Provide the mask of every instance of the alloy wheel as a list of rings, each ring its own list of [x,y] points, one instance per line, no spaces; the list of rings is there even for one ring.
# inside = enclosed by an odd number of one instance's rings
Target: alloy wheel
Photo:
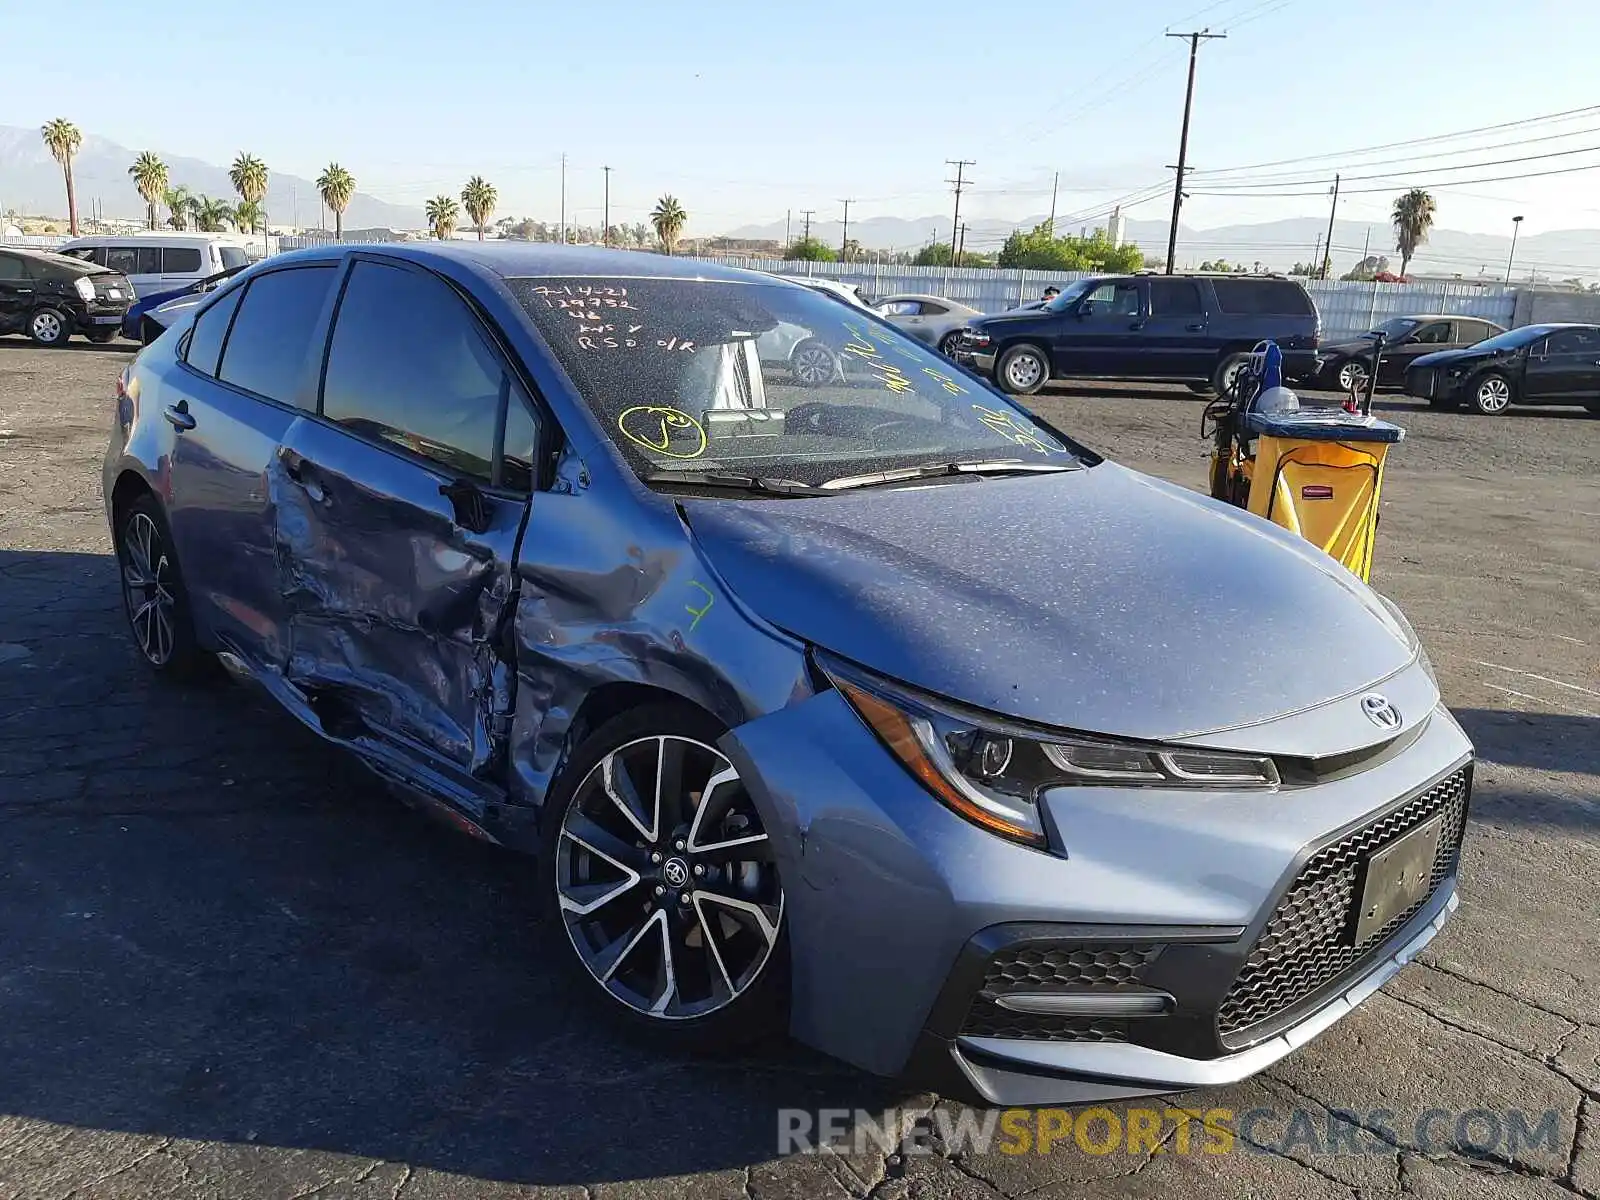
[[[46,309],[35,314],[30,323],[30,332],[37,341],[47,344],[54,344],[62,339],[64,332],[64,325],[59,315],[53,311]]]
[[[1367,377],[1367,371],[1363,363],[1352,360],[1342,365],[1338,374],[1338,385],[1341,392],[1348,393],[1354,388],[1365,389]]]
[[[160,531],[147,513],[135,512],[125,525],[122,546],[122,581],[125,606],[133,633],[141,652],[152,665],[162,668],[171,660],[175,646],[175,602],[172,579],[172,564]]]
[[[831,381],[835,374],[836,364],[834,357],[828,349],[819,345],[804,346],[794,354],[792,366],[793,373],[801,383],[813,386],[823,385]]]
[[[589,771],[567,808],[555,850],[557,898],[569,939],[589,974],[613,998],[644,1017],[688,1021],[725,1009],[750,989],[768,965],[780,933],[784,902],[772,845],[737,770],[717,749],[691,738],[671,735],[640,738],[616,747]]]
[[[1021,391],[1034,387],[1039,381],[1043,371],[1043,365],[1037,356],[1031,353],[1022,353],[1014,356],[1007,362],[1006,375],[1008,383]]]
[[[1491,377],[1480,381],[1476,394],[1476,403],[1481,412],[1495,414],[1504,411],[1510,404],[1510,388],[1505,380],[1497,377]]]

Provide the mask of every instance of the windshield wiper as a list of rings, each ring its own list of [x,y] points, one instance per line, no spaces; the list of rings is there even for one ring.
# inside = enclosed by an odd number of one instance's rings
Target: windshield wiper
[[[646,483],[745,491],[755,493],[790,496],[811,496],[828,494],[823,489],[790,479],[717,471],[700,472],[681,470],[653,470],[642,473],[641,478]]]
[[[1040,463],[1017,459],[1002,460],[964,461],[942,463],[836,478],[823,483],[820,490],[835,491],[878,486],[920,479],[961,475],[986,475],[1056,473],[1080,469],[1081,464]]]

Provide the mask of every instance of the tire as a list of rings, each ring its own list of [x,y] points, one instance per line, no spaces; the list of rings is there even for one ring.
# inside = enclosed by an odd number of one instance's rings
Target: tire
[[[937,347],[938,351],[945,356],[953,359],[955,354],[955,347],[961,337],[961,331],[957,330],[946,334],[939,340]]]
[[[30,314],[26,327],[30,338],[39,346],[52,348],[65,345],[70,337],[73,329],[73,322],[69,315],[55,308],[41,307]]]
[[[1511,382],[1499,371],[1488,371],[1473,382],[1470,404],[1474,411],[1484,415],[1497,415],[1504,412],[1514,399]]]
[[[125,611],[134,645],[148,668],[161,675],[187,679],[201,675],[209,658],[199,647],[193,627],[190,604],[165,517],[152,495],[140,496],[117,516],[116,550]]]
[[[1364,393],[1369,370],[1366,363],[1356,358],[1347,358],[1338,364],[1330,373],[1334,389],[1348,396],[1353,386],[1358,387]]]
[[[1235,352],[1223,356],[1219,361],[1212,375],[1211,387],[1219,395],[1232,395],[1231,387],[1238,370],[1245,365],[1250,356],[1247,352]]]
[[[1050,378],[1050,369],[1045,352],[1033,344],[1023,343],[1009,348],[1001,354],[995,366],[995,379],[1002,389],[1010,394],[1029,395],[1037,393]]]
[[[109,329],[95,329],[87,332],[86,336],[93,344],[107,344],[113,341],[120,333],[119,329],[113,328]]]
[[[585,735],[552,787],[546,808],[551,822],[540,850],[540,876],[556,914],[550,923],[558,957],[570,967],[578,985],[626,1030],[657,1048],[705,1053],[730,1052],[782,1033],[787,1024],[789,988],[787,927],[775,851],[748,792],[715,743],[725,729],[690,705],[655,703],[623,714]]]
[[[835,381],[841,372],[837,356],[820,340],[812,338],[801,341],[790,354],[790,371],[797,383],[810,387],[824,386]]]

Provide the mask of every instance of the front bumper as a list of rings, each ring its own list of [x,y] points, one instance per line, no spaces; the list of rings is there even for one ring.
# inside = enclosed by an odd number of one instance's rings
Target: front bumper
[[[722,743],[763,810],[785,880],[792,966],[791,1032],[800,1040],[880,1075],[910,1074],[952,1096],[999,1104],[1075,1103],[1206,1086],[1251,1074],[1331,1024],[1415,954],[1453,905],[1458,827],[1422,906],[1300,987],[1267,976],[1267,1004],[1241,1012],[1236,992],[1246,963],[1259,952],[1314,857],[1360,833],[1391,842],[1424,793],[1463,773],[1459,820],[1464,825],[1472,746],[1446,710],[1437,708],[1384,757],[1289,792],[1243,793],[1077,788],[1048,792],[1043,800],[1057,849],[1052,854],[1024,848],[977,829],[934,801],[875,740],[840,696],[830,692],[737,728]],[[1163,1012],[1123,1021],[1007,1015],[983,993],[991,959],[1010,940],[1029,950],[1028,962],[1071,962],[1067,991],[1085,983],[1170,998]]]

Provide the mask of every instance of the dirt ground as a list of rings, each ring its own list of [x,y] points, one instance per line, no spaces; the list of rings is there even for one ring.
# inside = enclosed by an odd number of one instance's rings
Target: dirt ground
[[[0,1200],[277,1197],[374,1198],[578,1196],[983,1198],[1008,1197],[1600,1197],[1600,544],[1600,421],[1578,411],[1520,410],[1489,419],[1380,398],[1379,409],[1409,431],[1390,459],[1375,583],[1404,607],[1428,644],[1448,700],[1481,752],[1459,912],[1421,960],[1327,1034],[1249,1083],[1173,1103],[1273,1114],[1228,1154],[1188,1151],[1169,1135],[1156,1149],[1093,1155],[1065,1141],[1048,1154],[966,1150],[938,1139],[927,1156],[873,1151],[779,1157],[778,1109],[839,1108],[951,1117],[953,1107],[793,1048],[736,1063],[672,1059],[622,1042],[540,960],[534,892],[524,862],[449,833],[394,803],[358,770],[241,688],[186,692],[152,684],[126,642],[99,494],[99,466],[126,346],[45,351],[0,338],[0,1144]],[[1181,389],[1061,387],[1035,403],[1051,419],[1107,456],[1195,487],[1205,478],[1199,401]],[[1547,1137],[1475,1148],[1449,1136],[1470,1112],[1549,1123]],[[1297,1112],[1320,1125],[1346,1109],[1364,1133],[1362,1153],[1286,1136]],[[1442,1144],[1419,1131],[1428,1111],[1439,1110]]]

